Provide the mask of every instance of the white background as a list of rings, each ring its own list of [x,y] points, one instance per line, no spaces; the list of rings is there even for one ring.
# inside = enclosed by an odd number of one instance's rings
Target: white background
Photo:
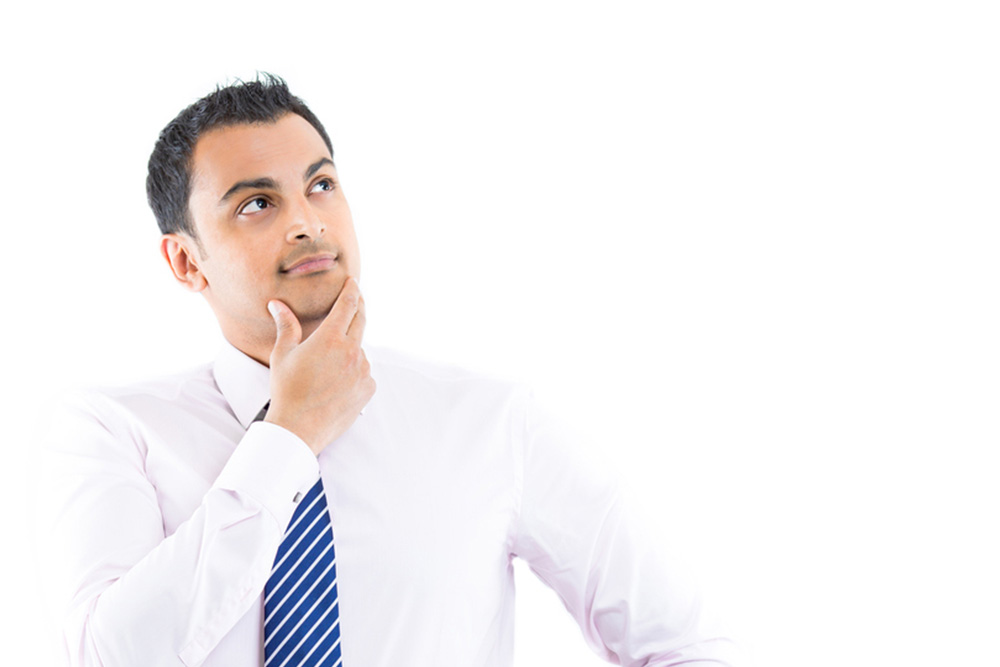
[[[508,2],[491,4],[427,1],[408,3],[161,3],[43,3],[7,12],[3,29],[3,250],[4,454],[0,492],[7,618],[0,626],[5,664],[38,665],[37,646],[52,643],[34,588],[27,540],[33,439],[46,398],[71,385],[119,383],[211,360],[221,339],[206,305],[174,285],[157,251],[157,230],[144,198],[145,163],[158,132],[181,108],[229,78],[267,70],[282,75],[327,125],[362,245],[370,340],[428,357],[529,381],[553,407],[589,430],[640,500],[650,532],[691,567],[759,667],[1000,664],[1000,548],[997,535],[998,356],[998,186],[1000,174],[1000,24],[989,2]],[[597,665],[555,597],[519,569],[518,666]]]

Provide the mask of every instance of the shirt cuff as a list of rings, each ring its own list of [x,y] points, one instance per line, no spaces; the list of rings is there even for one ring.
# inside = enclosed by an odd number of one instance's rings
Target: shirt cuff
[[[291,517],[297,503],[316,482],[319,477],[319,467],[317,459],[308,446],[297,436],[281,426],[261,421],[251,425],[215,482],[214,487],[232,491],[252,498],[270,512],[283,531]]]

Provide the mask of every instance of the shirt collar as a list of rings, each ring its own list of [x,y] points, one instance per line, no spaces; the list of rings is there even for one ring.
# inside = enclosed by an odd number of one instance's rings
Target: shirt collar
[[[225,341],[213,365],[215,382],[237,418],[244,428],[248,428],[254,419],[269,399],[269,369]]]

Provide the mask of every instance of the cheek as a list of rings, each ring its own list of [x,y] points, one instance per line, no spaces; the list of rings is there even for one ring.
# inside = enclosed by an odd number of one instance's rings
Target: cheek
[[[244,282],[246,291],[264,291],[272,289],[276,284],[276,277],[271,268],[270,261],[265,258],[252,255],[248,252],[240,258],[235,258],[239,269],[239,279]]]
[[[234,294],[250,294],[271,288],[275,282],[274,274],[269,269],[270,264],[251,248],[245,248],[219,255],[213,266],[217,284],[216,286]],[[211,283],[212,275],[206,273]]]
[[[353,259],[355,263],[358,261],[358,243],[352,218],[345,205],[344,210],[341,214],[333,218],[331,222],[330,227],[335,237],[344,249]]]

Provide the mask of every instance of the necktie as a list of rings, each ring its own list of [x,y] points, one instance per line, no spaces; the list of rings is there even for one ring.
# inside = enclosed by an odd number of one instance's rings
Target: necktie
[[[264,645],[266,667],[340,667],[342,663],[341,653],[336,565],[332,527],[321,478],[300,500],[278,549],[272,571],[265,587]],[[257,416],[254,421],[262,420],[266,414],[269,402]]]

